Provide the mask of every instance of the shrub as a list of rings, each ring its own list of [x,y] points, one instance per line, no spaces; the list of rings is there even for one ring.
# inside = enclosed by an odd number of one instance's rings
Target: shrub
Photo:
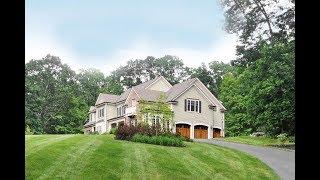
[[[109,134],[115,134],[117,130],[117,128],[111,128],[109,132]]]
[[[170,137],[162,135],[156,136],[151,136],[139,134],[135,134],[132,138],[133,143],[134,142],[138,142],[150,144],[153,144],[167,146],[172,146],[181,147],[185,146],[185,145],[181,139],[176,137]]]
[[[32,135],[33,133],[28,125],[26,125],[25,134],[26,135]]]
[[[295,143],[295,136],[290,136],[288,139],[289,142]]]
[[[88,133],[91,135],[98,135],[100,134],[96,131],[92,132]]]
[[[124,140],[131,140],[131,139],[137,132],[137,128],[134,126],[125,124],[119,127],[118,128],[115,134],[115,139]]]
[[[279,134],[277,137],[278,141],[282,142],[283,143],[287,141],[288,141],[288,135],[285,133],[281,133],[283,134]]]
[[[265,136],[265,133],[263,132],[255,132],[250,135],[252,137],[256,137]]]
[[[143,123],[139,123],[137,126],[129,125],[126,124],[118,128],[116,132],[115,133],[115,138],[121,140],[130,140],[134,135],[138,133],[144,135],[152,136],[159,135],[169,136],[173,136],[175,135],[171,132],[166,130],[161,129],[161,127],[159,126],[151,126],[147,124]]]

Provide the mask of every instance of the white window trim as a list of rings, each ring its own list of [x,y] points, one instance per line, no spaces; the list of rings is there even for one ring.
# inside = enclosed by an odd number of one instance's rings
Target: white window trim
[[[103,107],[104,108],[100,108],[98,111],[98,118],[102,118],[105,117],[105,108]]]
[[[200,107],[199,109],[200,100],[191,99],[187,99],[187,112],[198,112],[199,114]],[[195,102],[194,103],[194,111],[191,111],[191,101]],[[197,108],[196,109],[196,104],[198,104]]]
[[[125,109],[126,109],[125,105],[120,105],[122,106],[118,106],[117,109],[117,117],[119,117],[125,115]]]

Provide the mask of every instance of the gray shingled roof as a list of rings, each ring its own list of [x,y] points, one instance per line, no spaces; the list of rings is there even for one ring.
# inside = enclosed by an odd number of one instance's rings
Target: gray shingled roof
[[[113,103],[117,102],[117,100],[120,96],[117,95],[107,94],[100,93],[97,100],[95,104],[96,105],[107,102]]]
[[[133,87],[134,89],[140,91],[138,90],[143,90],[144,89],[151,84],[161,77],[162,76],[159,76],[155,77],[155,78],[140,84]]]
[[[196,78],[191,78],[193,79],[189,79],[181,83],[176,84],[166,92],[167,100],[168,101],[170,101],[181,93],[186,89],[192,84],[196,81]]]
[[[142,99],[146,101],[156,101],[159,97],[161,94],[162,93],[166,94],[164,92],[160,91],[151,90],[145,89],[139,89],[141,90],[136,90],[137,93],[141,98]]]
[[[143,99],[147,101],[154,101],[158,99],[161,93],[164,93],[160,91],[159,91],[144,89],[148,86],[154,82],[159,78],[162,76],[159,76],[155,78],[133,87],[128,89],[119,96],[115,95],[107,94],[100,94],[96,103],[96,105],[101,103],[108,102],[114,103],[126,100],[131,90],[134,89],[137,94]],[[167,97],[167,101],[170,101],[185,90],[186,89],[192,84],[196,81],[196,78],[192,78],[181,83],[179,83],[170,88],[166,93],[165,91],[165,96]]]
[[[126,100],[131,90],[131,88],[128,89],[119,96],[118,95],[118,100],[117,98],[116,102],[120,102],[121,101]]]

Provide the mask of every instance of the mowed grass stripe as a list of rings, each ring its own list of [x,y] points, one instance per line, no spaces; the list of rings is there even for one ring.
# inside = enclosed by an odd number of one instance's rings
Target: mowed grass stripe
[[[274,178],[274,174],[270,174],[271,168],[256,158],[245,153],[240,152],[232,149],[220,147],[219,146],[211,145],[200,143],[195,143],[195,146],[193,146],[193,155],[203,160],[203,161],[207,161],[208,164],[211,163],[214,167],[219,173],[216,173],[214,177],[218,179],[222,179],[220,178],[225,177],[230,180],[234,175],[235,172],[243,172],[241,173],[237,173],[237,179],[275,179],[279,179],[279,177]],[[253,174],[257,174],[259,177],[255,176],[253,178]],[[245,169],[247,171],[242,171]],[[211,162],[215,162],[213,164]]]
[[[59,178],[69,177],[72,179],[71,177],[77,177],[77,173],[80,172],[85,171],[84,166],[87,158],[85,157],[89,156],[90,157],[92,153],[95,149],[101,145],[102,141],[99,141],[99,136],[91,136],[93,137],[88,137],[86,142],[83,143],[75,148],[63,157],[66,160],[62,163],[57,163],[49,168],[45,174],[46,175],[39,177],[45,179],[50,177]]]
[[[99,136],[102,137],[103,143],[93,151],[93,155],[92,155],[87,159],[88,163],[82,168],[86,169],[79,175],[81,175],[81,179],[119,179],[122,175],[124,172],[124,168],[123,159],[127,156],[124,152],[124,148],[122,144],[112,139],[114,138],[110,136]]]
[[[154,163],[157,172],[158,172],[162,173],[157,176],[161,178],[159,179],[172,179],[172,175],[174,177],[186,178],[190,177],[191,173],[186,166],[186,162],[182,162],[180,161],[181,155],[177,156],[175,156],[175,154],[170,153],[170,149],[172,149],[172,151],[176,151],[180,149],[179,147],[165,147],[157,145],[150,145],[146,146],[147,150],[151,156],[150,158]]]
[[[35,139],[29,140],[27,140],[28,142],[26,146],[25,145],[26,157],[27,157],[31,154],[35,153],[45,147],[54,143],[65,140],[74,136],[76,135],[61,135],[59,136],[48,136],[42,139],[38,140],[33,140]]]
[[[32,154],[26,157],[26,172],[27,178],[34,179],[44,175],[47,173],[50,173],[50,170],[55,168],[54,167],[65,162],[66,160],[67,154],[68,154],[76,149],[83,144],[91,139],[93,137],[88,137],[80,135],[76,135],[61,141],[49,144],[40,150],[39,149],[37,153],[32,153]],[[64,136],[62,135],[57,135],[60,136]],[[51,137],[54,138],[54,136]]]
[[[147,179],[151,177],[156,177],[158,174],[156,167],[153,161],[152,161],[150,153],[146,150],[146,144],[144,144],[129,142],[123,141],[123,146],[125,150],[125,154],[129,155],[125,157],[123,162],[124,164],[124,173],[122,176],[123,179]]]

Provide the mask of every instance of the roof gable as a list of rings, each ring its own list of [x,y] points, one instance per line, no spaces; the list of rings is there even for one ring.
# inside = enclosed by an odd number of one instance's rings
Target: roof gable
[[[95,104],[96,105],[98,105],[104,103],[112,103],[116,102],[119,97],[119,96],[111,94],[106,94],[100,93]]]
[[[167,94],[167,100],[169,101],[173,101],[175,100],[184,93],[188,91],[188,89],[192,87],[194,84],[198,88],[207,99],[215,105],[217,105],[224,110],[226,110],[226,109],[221,103],[207,88],[198,78],[193,78],[184,82],[177,84],[170,89],[166,94]]]
[[[158,78],[146,87],[145,88],[145,89],[157,91],[167,92],[171,87],[172,89],[172,85],[162,76],[159,76]]]

